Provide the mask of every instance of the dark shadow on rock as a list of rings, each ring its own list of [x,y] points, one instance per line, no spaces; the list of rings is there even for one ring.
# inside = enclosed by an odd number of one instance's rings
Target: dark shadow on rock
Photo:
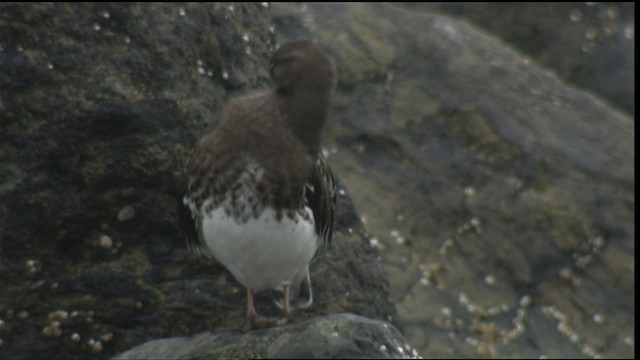
[[[79,358],[108,357],[151,339],[193,334],[244,321],[245,291],[221,265],[189,255],[177,225],[175,187],[187,154],[198,136],[215,122],[221,105],[231,96],[268,86],[268,61],[274,48],[270,9],[259,3],[251,4],[16,4],[0,4],[0,190],[0,358]],[[387,299],[388,285],[377,253],[369,246],[350,198],[341,196],[336,243],[327,256],[312,264],[315,303],[312,308],[296,315],[309,318],[336,312],[350,312],[378,319],[393,320],[395,309]],[[266,314],[278,312],[266,294],[258,294],[258,310]]]

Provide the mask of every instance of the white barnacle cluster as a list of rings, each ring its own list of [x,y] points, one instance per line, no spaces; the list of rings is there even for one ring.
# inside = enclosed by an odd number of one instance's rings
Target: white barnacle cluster
[[[471,302],[469,298],[465,292],[461,292],[458,297],[458,301],[460,305],[464,306],[468,313],[472,315],[485,318],[488,317],[493,317],[505,313],[509,312],[511,310],[511,306],[505,303],[498,305],[490,307],[484,307]]]
[[[512,321],[513,327],[507,330],[500,331],[499,335],[500,341],[503,345],[507,345],[524,333],[525,329],[524,323],[526,318],[527,313],[523,306],[517,309],[515,318]]]
[[[464,188],[463,193],[466,197],[470,198],[475,196],[476,192],[476,191],[473,187],[469,186],[468,186]]]
[[[489,319],[500,317],[512,311],[513,307],[506,303],[495,306],[485,307],[479,305],[472,302],[466,293],[461,292],[458,297],[458,302],[472,317],[472,321],[468,328],[472,333],[479,334],[480,337],[469,336],[465,338],[465,343],[475,348],[477,354],[483,356],[494,356],[498,345],[508,345],[523,334],[526,328],[525,324],[527,317],[527,309],[532,303],[532,299],[528,294],[521,297],[516,308],[515,315],[510,321],[511,326],[501,330],[497,323]],[[464,327],[465,323],[462,319],[454,318],[452,322],[453,314],[450,308],[446,307],[440,310],[447,320],[444,324],[450,327],[453,322],[458,327]],[[452,332],[452,336],[456,336]]]
[[[596,254],[598,254],[605,245],[605,241],[601,236],[597,236],[588,239],[582,246],[585,250],[580,252],[575,252],[573,255],[574,263],[577,268],[583,269],[592,262]]]
[[[103,346],[101,341],[100,340],[96,340],[92,338],[89,338],[86,343],[86,344],[89,348],[95,352],[100,352],[103,350]]]
[[[396,243],[400,245],[404,245],[406,243],[405,239],[400,233],[397,229],[392,229],[389,231],[389,235],[393,238]]]
[[[450,248],[452,248],[454,244],[453,239],[445,239],[445,240],[440,247],[438,251],[439,253],[442,257],[446,257],[448,255]]]
[[[44,337],[61,337],[63,335],[73,342],[81,346],[85,346],[95,352],[101,352],[105,344],[111,341],[114,337],[113,332],[105,331],[97,335],[97,340],[92,337],[87,337],[87,341],[83,343],[81,341],[83,337],[79,329],[74,327],[79,321],[83,321],[89,324],[93,323],[94,312],[92,310],[86,311],[70,311],[59,309],[48,313],[46,323],[42,328],[41,332]],[[97,325],[92,326],[93,330],[101,328]],[[84,319],[80,318],[84,315]]]
[[[107,249],[110,249],[113,245],[113,241],[111,237],[107,235],[104,234],[100,236],[98,242],[100,247]]]
[[[424,286],[429,286],[436,281],[436,276],[438,272],[442,270],[444,266],[442,262],[435,262],[437,263],[425,264],[418,264],[419,270],[423,273],[419,280],[419,283]]]
[[[551,304],[550,306],[543,306],[541,309],[543,314],[548,318],[556,322],[556,328],[560,334],[564,336],[572,343],[576,345],[585,356],[593,358],[601,358],[601,355],[595,351],[592,346],[584,342],[578,334],[569,323],[568,316],[560,310]]]
[[[206,72],[203,65],[203,61],[201,60],[197,60],[197,70],[198,74],[203,75],[206,73]]]
[[[28,259],[25,263],[26,273],[31,276],[32,276],[39,272],[42,268],[42,263],[40,260],[34,259]]]
[[[477,354],[481,356],[494,356],[496,351],[495,344],[481,340],[471,336],[465,337],[465,343],[475,348]]]
[[[573,266],[569,265],[562,268],[558,271],[558,277],[574,286],[579,286],[581,282],[580,278],[576,274],[575,268],[579,270],[586,268],[590,264],[605,245],[605,240],[599,236],[589,238],[583,243],[578,248],[572,255],[573,261]]]
[[[373,237],[369,238],[369,243],[372,247],[377,249],[380,250],[384,250],[385,246],[380,241],[377,237]]]
[[[131,220],[136,216],[135,209],[134,210],[133,206],[127,205],[120,210],[117,216],[118,220],[118,221],[123,222]]]
[[[42,329],[42,334],[47,337],[57,337],[61,336],[63,332],[61,328],[62,322],[69,319],[69,315],[67,311],[63,310],[55,310],[57,311],[50,312],[47,317],[48,323]]]

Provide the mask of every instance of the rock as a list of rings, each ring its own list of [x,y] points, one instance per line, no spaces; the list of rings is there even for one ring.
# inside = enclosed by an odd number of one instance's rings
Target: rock
[[[324,141],[331,164],[342,183],[335,247],[312,265],[315,303],[312,308],[296,314],[308,319],[346,312],[394,323],[423,357],[632,357],[634,348],[634,206],[634,120],[568,84],[494,37],[457,20],[382,4],[272,5],[278,38],[313,37],[336,60],[340,81]],[[0,237],[1,244],[0,357],[109,357],[150,340],[201,333],[244,320],[244,291],[221,266],[191,257],[179,237],[172,186],[189,147],[215,117],[226,98],[267,84],[267,60],[274,46],[269,10],[260,4],[169,4],[112,6],[108,4],[1,4],[0,11]],[[264,293],[258,297],[258,311],[268,315],[278,314]],[[368,242],[380,247],[391,281],[390,292],[376,252]],[[135,218],[119,222],[118,215],[126,206],[135,209]]]
[[[634,314],[634,120],[566,82],[496,38],[468,24],[440,15],[411,11],[389,4],[311,4],[303,5],[273,4],[277,40],[312,36],[336,61],[340,79],[334,109],[325,132],[325,142],[332,151],[329,158],[365,221],[368,233],[378,241],[391,284],[391,298],[398,308],[399,328],[410,342],[425,357],[633,357]]]
[[[550,3],[543,5],[531,3],[471,3],[453,2],[431,3],[405,3],[401,5],[411,11],[438,11],[451,16],[461,18],[494,34],[529,56],[538,63],[554,71],[559,77],[579,87],[594,92],[613,105],[633,115],[635,114],[634,51],[635,4],[631,2],[609,3],[586,2],[582,3]]]
[[[229,333],[216,334],[207,332],[188,337],[179,337],[149,341],[114,357],[114,359],[154,359],[161,358],[184,359],[251,358],[399,358],[418,355],[405,341],[400,332],[387,322],[369,319],[351,314],[333,314],[316,318],[297,324],[265,330],[256,330],[245,334]]]
[[[274,48],[270,9],[260,4],[23,4],[0,4],[0,190],[1,292],[0,301],[0,358],[70,358],[109,357],[152,339],[193,334],[244,321],[245,291],[222,266],[188,254],[178,227],[175,185],[188,151],[207,126],[215,123],[221,105],[231,96],[264,87],[268,82],[268,60]],[[338,232],[332,250],[311,265],[315,303],[311,309],[294,314],[304,319],[342,311],[394,322],[395,309],[388,299],[388,285],[377,252],[368,245],[358,215],[347,196],[340,197]],[[257,294],[257,310],[265,315],[279,314],[268,294]]]

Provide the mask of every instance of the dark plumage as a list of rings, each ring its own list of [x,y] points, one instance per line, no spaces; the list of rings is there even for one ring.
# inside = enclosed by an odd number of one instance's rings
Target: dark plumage
[[[302,40],[283,44],[271,58],[271,76],[275,87],[271,91],[230,101],[218,126],[198,141],[186,164],[184,191],[180,204],[180,216],[188,246],[196,254],[215,258],[229,269],[239,281],[248,288],[248,316],[253,319],[256,315],[253,303],[253,292],[267,289],[281,289],[284,293],[275,299],[289,315],[289,295],[297,306],[304,307],[311,305],[312,296],[308,265],[314,255],[321,252],[330,242],[333,234],[335,206],[335,183],[333,175],[320,152],[320,134],[326,118],[330,100],[335,84],[335,74],[331,62],[312,42]]]

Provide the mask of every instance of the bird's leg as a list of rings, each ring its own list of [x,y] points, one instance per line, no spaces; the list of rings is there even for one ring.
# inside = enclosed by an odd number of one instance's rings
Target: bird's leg
[[[290,284],[285,284],[284,286],[283,284],[284,300],[283,309],[286,317],[290,317],[290,308],[289,304],[290,292]]]
[[[242,325],[229,327],[227,326],[221,326],[216,329],[216,332],[222,333],[223,332],[246,332],[251,330],[262,324],[263,318],[258,315],[255,309],[254,302],[253,290],[247,287],[247,303],[246,322]]]
[[[291,321],[290,298],[290,284],[284,284],[283,287],[284,298],[283,299],[283,310],[285,314],[285,317],[277,321],[277,325],[280,326],[284,325],[290,322]]]
[[[276,320],[266,317],[258,315],[255,309],[254,302],[254,297],[253,290],[247,287],[247,324],[243,330],[248,331],[254,329],[269,327],[276,325]]]
[[[249,331],[254,328],[254,323],[258,316],[254,306],[253,295],[253,290],[247,287],[247,312],[246,314],[247,320],[242,330],[244,332]]]
[[[250,320],[257,318],[257,313],[255,309],[253,298],[253,290],[249,288],[247,288],[247,318]]]

